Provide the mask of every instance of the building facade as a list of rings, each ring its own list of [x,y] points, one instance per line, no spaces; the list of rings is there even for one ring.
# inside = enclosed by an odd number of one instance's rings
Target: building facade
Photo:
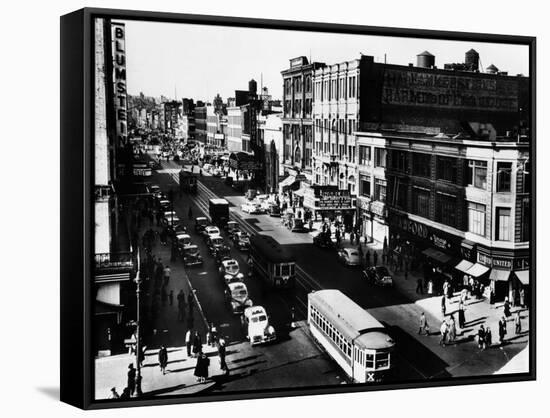
[[[240,106],[236,106],[232,107],[227,107],[227,127],[226,144],[228,151],[232,152],[236,152],[243,151],[242,144],[243,115],[242,110]]]
[[[283,159],[283,139],[282,128],[283,130],[282,114],[270,114],[263,116],[259,116],[258,125],[260,138],[264,144],[265,153],[266,191],[270,193],[277,193],[279,184],[279,178],[284,171],[282,163]]]
[[[207,144],[207,106],[196,106],[195,109],[195,140],[203,144]]]

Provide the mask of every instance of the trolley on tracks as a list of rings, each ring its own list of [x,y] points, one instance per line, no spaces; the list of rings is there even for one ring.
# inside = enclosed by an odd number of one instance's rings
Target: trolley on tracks
[[[259,234],[255,234],[250,237],[250,253],[253,271],[263,279],[267,284],[273,288],[291,288],[295,286],[296,266],[296,262],[294,257],[288,250],[283,247],[271,236]]]
[[[328,289],[313,292],[308,295],[308,322],[310,331],[312,335],[345,372],[353,382],[364,383],[378,382],[387,379],[393,364],[393,353],[395,344],[383,325],[339,290]]]

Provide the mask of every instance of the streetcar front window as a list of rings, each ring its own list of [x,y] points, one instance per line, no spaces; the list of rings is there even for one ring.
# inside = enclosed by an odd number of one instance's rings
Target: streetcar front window
[[[368,368],[373,368],[374,366],[374,354],[366,354],[366,359],[365,366]]]
[[[376,369],[383,368],[387,368],[389,365],[389,353],[387,352],[383,352],[381,353],[377,353],[376,358]]]
[[[289,264],[285,264],[281,266],[281,274],[279,275],[285,276],[289,276],[290,274],[290,266]]]

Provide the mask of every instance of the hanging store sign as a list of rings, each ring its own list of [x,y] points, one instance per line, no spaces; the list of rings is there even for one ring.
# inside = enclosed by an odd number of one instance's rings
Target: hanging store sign
[[[126,69],[125,34],[125,24],[114,22],[111,24],[112,42],[113,68],[114,98],[115,123],[116,129],[117,141],[119,146],[124,146],[127,142],[127,92]]]

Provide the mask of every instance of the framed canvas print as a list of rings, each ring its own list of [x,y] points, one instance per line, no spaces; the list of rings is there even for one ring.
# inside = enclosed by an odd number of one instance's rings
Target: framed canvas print
[[[61,17],[61,245],[61,399],[80,408],[101,408],[530,380],[535,379],[535,138],[535,38],[529,37],[101,9],[84,9]]]

